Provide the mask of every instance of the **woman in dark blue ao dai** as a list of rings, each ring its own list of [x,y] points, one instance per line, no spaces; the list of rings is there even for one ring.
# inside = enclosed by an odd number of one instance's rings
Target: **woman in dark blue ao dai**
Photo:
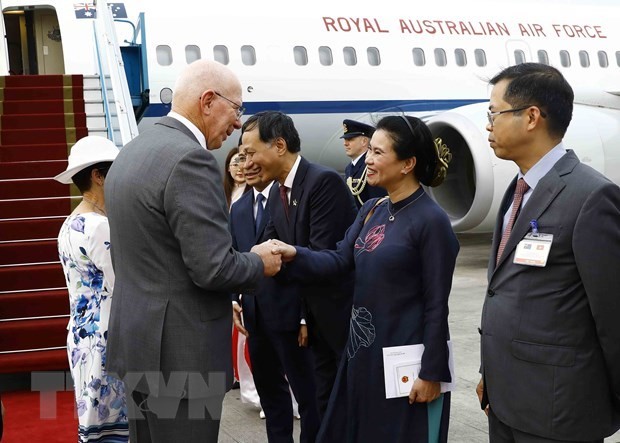
[[[440,140],[434,141],[429,130],[421,120],[413,117],[389,116],[379,121],[366,158],[368,183],[385,188],[390,196],[386,199],[373,199],[366,202],[336,251],[314,251],[277,242],[274,251],[282,252],[284,260],[293,260],[286,271],[294,278],[303,280],[335,276],[355,268],[355,287],[348,343],[318,439],[322,442],[447,442],[450,406],[450,392],[440,393],[440,382],[451,382],[448,360],[448,299],[459,246],[447,215],[427,194],[422,185],[437,186],[445,177],[450,154]],[[383,347],[424,344],[421,369],[408,397],[386,399],[383,362]]]

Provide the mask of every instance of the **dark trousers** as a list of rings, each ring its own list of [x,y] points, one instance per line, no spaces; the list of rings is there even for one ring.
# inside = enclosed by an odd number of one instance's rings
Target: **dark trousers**
[[[310,327],[311,341],[311,348],[314,360],[314,366],[316,381],[316,396],[319,413],[321,421],[325,414],[331,393],[336,377],[342,353],[342,349],[338,350],[324,338],[316,328]]]
[[[313,353],[317,391],[316,395],[321,421],[325,414],[331,393],[336,377],[343,352],[348,339],[351,310],[351,299],[347,298],[316,297],[306,300],[307,306],[307,316],[310,347]]]
[[[498,419],[496,415],[493,413],[490,407],[488,419],[489,423],[489,442],[492,443],[603,443],[603,439],[595,440],[585,442],[568,442],[541,437],[526,433],[512,428]]]
[[[312,357],[309,350],[298,346],[298,331],[275,331],[266,329],[259,317],[256,322],[256,330],[251,333],[247,340],[255,385],[260,398],[261,405],[265,413],[267,434],[269,443],[293,443],[293,413],[289,384],[299,405],[299,412],[301,419],[300,443],[314,443],[320,425],[315,395],[316,388],[313,371]]]
[[[134,404],[128,401],[130,441],[134,443],[167,443],[171,442],[198,443],[217,443],[219,430],[223,396],[216,396],[205,399],[192,400],[175,398],[155,397],[135,391],[130,394]],[[210,410],[216,418],[211,418]]]

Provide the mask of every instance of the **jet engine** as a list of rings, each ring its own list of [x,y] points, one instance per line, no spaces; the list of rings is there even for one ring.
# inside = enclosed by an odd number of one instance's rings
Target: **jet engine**
[[[496,157],[487,140],[487,115],[488,103],[478,103],[435,115],[426,122],[434,136],[442,139],[452,153],[452,158],[445,181],[440,187],[428,189],[429,193],[448,214],[456,232],[492,232],[502,197],[507,187],[519,170],[512,161],[502,160]],[[574,108],[573,118],[564,140],[565,148],[574,150],[581,161],[602,173],[617,184],[620,183],[620,110],[576,104]]]

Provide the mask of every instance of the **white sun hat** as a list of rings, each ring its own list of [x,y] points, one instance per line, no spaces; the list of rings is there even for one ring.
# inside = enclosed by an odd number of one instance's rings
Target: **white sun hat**
[[[74,175],[87,167],[102,162],[112,162],[116,157],[119,152],[119,150],[112,141],[104,137],[96,136],[86,136],[75,143],[71,150],[68,160],[68,165],[66,170],[53,178],[62,184],[70,184]]]

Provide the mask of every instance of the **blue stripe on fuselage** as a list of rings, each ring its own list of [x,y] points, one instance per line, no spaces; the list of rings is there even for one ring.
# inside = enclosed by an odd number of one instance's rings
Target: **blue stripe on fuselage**
[[[352,101],[307,101],[285,102],[245,102],[246,114],[252,114],[267,110],[275,110],[290,114],[330,114],[340,113],[344,114],[390,112],[420,112],[443,111],[475,103],[485,102],[488,100],[472,99],[465,100],[374,100]],[[145,112],[144,117],[157,117],[165,115],[170,111],[170,105],[151,104]]]

